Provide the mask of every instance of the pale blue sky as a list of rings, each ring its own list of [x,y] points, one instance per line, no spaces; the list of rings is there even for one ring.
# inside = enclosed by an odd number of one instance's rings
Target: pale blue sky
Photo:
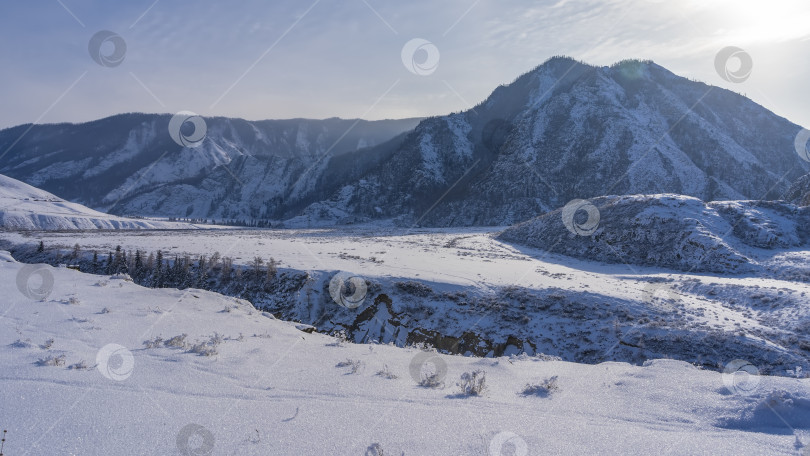
[[[0,4],[0,128],[30,122],[86,121],[122,112],[175,112],[186,109],[204,115],[221,115],[254,119],[298,117],[393,118],[444,114],[467,109],[484,99],[497,85],[507,83],[554,55],[567,55],[602,66],[627,58],[651,59],[676,73],[743,93],[780,115],[810,127],[810,58],[810,3],[805,0],[740,1],[724,0],[563,0],[559,1],[487,0],[396,1],[390,0],[209,1],[143,0],[122,2],[69,0],[5,1]],[[739,84],[724,81],[714,69],[714,55],[725,46],[739,46],[751,55],[754,65],[750,78]],[[404,44],[415,37],[431,41],[441,53],[437,69],[429,75],[416,75],[407,70],[400,56]],[[124,62],[114,67],[102,67],[89,56],[88,41],[99,30],[115,31],[127,44]]]

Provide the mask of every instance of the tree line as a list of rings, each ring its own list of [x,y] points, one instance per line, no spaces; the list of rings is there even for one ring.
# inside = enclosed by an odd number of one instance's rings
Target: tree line
[[[211,256],[201,255],[194,258],[188,255],[169,255],[160,250],[149,252],[141,250],[125,250],[119,245],[112,251],[99,255],[99,251],[83,252],[77,243],[69,253],[64,255],[59,249],[55,253],[47,252],[41,240],[36,250],[36,260],[68,265],[87,273],[111,275],[127,274],[139,285],[157,288],[197,288],[208,289],[214,284],[227,285],[234,281],[252,285],[251,288],[268,289],[276,282],[278,275],[278,264],[272,257],[266,261],[260,256],[254,257],[247,268],[235,267],[233,258],[221,256],[219,252],[214,252]]]

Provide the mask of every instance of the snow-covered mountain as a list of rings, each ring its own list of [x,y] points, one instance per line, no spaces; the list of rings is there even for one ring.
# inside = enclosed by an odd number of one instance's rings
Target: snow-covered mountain
[[[408,221],[430,226],[509,225],[562,206],[572,199],[612,194],[675,193],[697,197],[705,201],[733,199],[777,199],[793,181],[810,170],[810,164],[800,159],[794,148],[794,140],[801,128],[737,93],[679,77],[653,62],[625,61],[610,67],[594,67],[566,58],[554,58],[508,85],[497,88],[487,100],[469,111],[424,120],[399,146],[395,155],[378,168],[342,188],[327,202],[320,202],[305,211],[311,220],[319,215],[348,214],[367,218],[408,216]]]
[[[190,224],[118,217],[93,210],[79,204],[68,202],[49,193],[0,174],[0,229],[25,230],[73,230],[96,229],[191,229],[196,227]]]
[[[569,200],[613,194],[681,193],[707,201],[777,199],[810,168],[795,151],[795,139],[801,128],[739,94],[680,77],[653,62],[625,61],[609,67],[596,67],[558,56],[495,91],[484,102],[467,111],[433,118],[370,122],[335,119],[248,122],[240,119],[207,118],[207,137],[199,147],[185,148],[174,143],[168,132],[169,116],[128,114],[79,125],[55,125],[13,128],[0,132],[0,149],[11,149],[0,166],[0,172],[97,209],[111,213],[225,219],[261,218],[286,221],[288,227],[395,219],[402,223],[441,226],[512,225],[566,204]]]
[[[420,119],[370,121],[337,119],[313,120],[302,119],[253,121],[217,117],[205,119],[206,137],[197,147],[182,147],[173,140],[169,132],[170,115],[124,114],[82,124],[24,125],[0,131],[0,149],[5,151],[0,172],[73,201],[114,214],[229,219],[278,218],[278,214],[297,204],[307,204],[336,188],[336,183],[354,178],[355,162],[365,155],[359,152],[385,142],[414,127]],[[375,158],[370,155],[368,166],[374,165]]]
[[[762,273],[773,265],[773,257],[779,250],[806,248],[810,242],[810,207],[799,207],[780,201],[726,201],[705,203],[697,198],[667,194],[657,195],[607,196],[570,204],[505,230],[498,239],[588,260],[662,267],[691,272],[739,273],[756,271]],[[791,269],[785,278],[796,279],[797,270]],[[804,280],[810,279],[810,272],[805,267]]]

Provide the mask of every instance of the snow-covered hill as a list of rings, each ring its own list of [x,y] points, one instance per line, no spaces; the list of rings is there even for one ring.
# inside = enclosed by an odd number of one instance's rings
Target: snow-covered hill
[[[205,118],[205,138],[193,147],[182,147],[172,137],[169,126],[172,115],[123,114],[83,124],[25,125],[0,131],[0,149],[5,151],[0,172],[78,203],[113,214],[134,214],[146,216],[234,219],[279,218],[281,213],[329,194],[343,181],[355,178],[358,171],[374,165],[380,157],[368,149],[413,128],[420,119],[370,121],[337,119],[312,120],[304,119],[252,121],[220,117]]]
[[[80,454],[150,455],[269,454],[323,455],[328,454],[404,455],[471,454],[505,455],[558,454],[800,454],[810,446],[810,380],[756,375],[756,366],[729,359],[727,372],[706,371],[676,360],[655,360],[638,367],[616,362],[585,365],[526,355],[484,359],[443,355],[415,348],[346,344],[328,336],[303,332],[307,327],[279,321],[255,309],[247,302],[199,290],[148,290],[117,277],[93,276],[66,269],[26,267],[0,252],[0,326],[0,423],[7,432],[4,452],[9,455]],[[485,371],[486,387],[481,395],[464,395],[458,385],[465,373]],[[45,293],[32,300],[28,286]],[[419,385],[432,374],[433,387]]]
[[[782,202],[754,201],[729,201],[705,203],[696,198],[665,194],[659,195],[608,196],[575,202],[505,230],[498,239],[592,261],[663,267],[685,271],[727,273],[755,272],[762,273],[774,264],[773,257],[785,249],[807,248],[810,243],[810,208],[796,206]],[[804,280],[810,278],[805,267]],[[801,277],[791,275],[786,278],[796,279]]]
[[[13,230],[77,230],[102,229],[195,229],[191,224],[118,217],[93,210],[79,204],[68,202],[49,193],[0,174],[0,229]]]

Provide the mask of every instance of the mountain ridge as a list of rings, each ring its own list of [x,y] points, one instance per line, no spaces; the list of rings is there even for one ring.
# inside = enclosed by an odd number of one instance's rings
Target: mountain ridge
[[[315,226],[390,220],[397,224],[435,226],[511,225],[564,205],[570,200],[612,194],[676,193],[707,200],[777,200],[795,180],[810,171],[810,165],[800,159],[793,146],[799,127],[739,94],[678,76],[651,61],[625,60],[610,66],[593,66],[565,57],[553,57],[510,83],[496,88],[488,98],[469,110],[415,121],[281,120],[253,122],[216,117],[208,118],[208,136],[198,148],[184,148],[173,143],[159,126],[168,116],[152,117],[148,128],[122,128],[117,132],[93,135],[107,118],[83,128],[84,146],[73,145],[77,128],[54,127],[55,144],[40,139],[35,129],[0,172],[111,213],[222,219],[260,219],[283,221],[286,226]],[[59,145],[67,139],[73,158],[43,169],[42,157],[66,155]],[[108,181],[99,193],[78,182],[98,180],[102,173]],[[6,148],[11,140],[0,131],[0,147]]]

